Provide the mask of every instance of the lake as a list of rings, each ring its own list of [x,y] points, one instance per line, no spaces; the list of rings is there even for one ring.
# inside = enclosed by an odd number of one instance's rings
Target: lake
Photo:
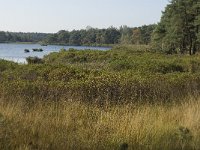
[[[63,48],[67,50],[71,48],[77,49],[80,50],[90,49],[95,50],[108,50],[112,48],[108,47],[98,47],[80,46],[62,46],[54,45],[42,46],[39,44],[16,44],[4,43],[0,43],[0,59],[3,59],[20,63],[26,63],[26,58],[30,56],[34,57],[35,56],[40,57],[38,58],[43,58],[43,56],[48,54],[52,52],[58,52]],[[41,52],[33,52],[32,49],[38,49],[41,48],[45,51]],[[29,49],[30,51],[30,53],[26,53],[25,54],[24,49]]]

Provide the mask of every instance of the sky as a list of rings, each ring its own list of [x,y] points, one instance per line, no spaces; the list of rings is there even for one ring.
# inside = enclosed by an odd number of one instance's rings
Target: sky
[[[54,33],[63,30],[84,29],[89,26],[96,28],[107,28],[111,26],[118,27],[122,25],[127,25],[131,27],[136,27],[138,26],[151,24],[159,22],[162,13],[161,13],[169,2],[166,0],[0,0],[0,31],[27,32],[33,32]]]

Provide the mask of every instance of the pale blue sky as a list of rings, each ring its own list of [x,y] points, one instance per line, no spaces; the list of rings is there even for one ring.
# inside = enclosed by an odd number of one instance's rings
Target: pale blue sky
[[[7,31],[39,32],[56,32],[62,29],[68,30],[77,29],[85,29],[88,25],[93,27],[102,28],[106,28],[110,26],[118,27],[122,25],[127,25],[133,27],[148,24],[156,23],[160,20],[161,14],[168,2],[168,0],[0,0],[0,30]]]

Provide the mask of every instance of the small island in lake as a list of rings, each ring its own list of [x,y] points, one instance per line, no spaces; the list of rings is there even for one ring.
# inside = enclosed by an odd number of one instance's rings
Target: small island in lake
[[[32,49],[34,53],[35,52],[43,52],[43,49],[39,48],[41,49],[34,48],[36,49]]]
[[[28,49],[24,49],[25,54],[26,53],[29,53],[31,51]]]

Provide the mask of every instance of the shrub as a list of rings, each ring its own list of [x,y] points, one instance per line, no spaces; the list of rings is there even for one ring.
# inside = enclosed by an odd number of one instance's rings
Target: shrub
[[[119,71],[132,69],[133,65],[132,63],[131,65],[131,62],[127,60],[115,60],[111,62],[109,66],[109,67],[115,71]]]
[[[42,64],[43,62],[44,61],[40,58],[36,57],[27,57],[26,60],[28,64]]]

